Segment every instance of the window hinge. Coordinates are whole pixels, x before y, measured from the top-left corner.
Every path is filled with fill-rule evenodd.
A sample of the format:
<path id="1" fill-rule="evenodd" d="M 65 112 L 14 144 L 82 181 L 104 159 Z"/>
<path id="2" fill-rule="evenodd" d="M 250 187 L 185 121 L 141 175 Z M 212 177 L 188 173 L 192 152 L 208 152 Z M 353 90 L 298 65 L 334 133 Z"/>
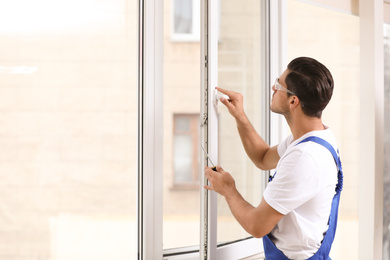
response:
<path id="1" fill-rule="evenodd" d="M 207 113 L 204 113 L 203 116 L 203 118 L 200 126 L 202 127 L 207 124 L 208 117 Z"/>

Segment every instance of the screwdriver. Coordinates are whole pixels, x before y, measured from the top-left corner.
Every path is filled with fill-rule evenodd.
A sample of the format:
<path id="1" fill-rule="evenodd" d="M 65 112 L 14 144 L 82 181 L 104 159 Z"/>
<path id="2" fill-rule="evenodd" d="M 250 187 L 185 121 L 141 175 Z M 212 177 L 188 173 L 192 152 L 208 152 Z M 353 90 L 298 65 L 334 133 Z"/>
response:
<path id="1" fill-rule="evenodd" d="M 212 165 L 214 167 L 211 167 L 212 170 L 217 172 L 216 166 L 214 166 L 214 164 L 206 151 L 202 145 L 201 147 L 205 153 L 208 159 Z"/>

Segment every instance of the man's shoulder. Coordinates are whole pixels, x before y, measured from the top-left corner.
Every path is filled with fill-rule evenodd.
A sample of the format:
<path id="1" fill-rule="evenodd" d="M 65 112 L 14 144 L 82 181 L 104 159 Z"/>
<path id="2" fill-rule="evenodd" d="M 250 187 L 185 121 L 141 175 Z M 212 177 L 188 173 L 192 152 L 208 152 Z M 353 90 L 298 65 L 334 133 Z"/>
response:
<path id="1" fill-rule="evenodd" d="M 294 146 L 300 143 L 306 139 L 313 137 L 316 137 L 322 139 L 327 142 L 331 145 L 337 150 L 337 142 L 335 137 L 333 133 L 330 128 L 325 128 L 327 129 L 323 130 L 309 132 L 301 137 L 290 144 L 292 146 Z M 311 141 L 316 142 L 316 138 Z"/>
<path id="2" fill-rule="evenodd" d="M 336 138 L 330 128 L 325 128 L 327 129 L 316 131 L 312 131 L 305 134 L 296 140 L 294 140 L 294 138 L 291 134 L 278 145 L 278 153 L 280 157 L 283 157 L 287 151 L 291 152 L 291 150 L 297 150 L 302 149 L 302 148 L 307 146 L 312 147 L 313 145 L 309 143 L 304 144 L 306 143 L 300 144 L 298 148 L 296 146 L 305 139 L 309 137 L 318 137 L 326 141 L 337 151 L 338 149 Z"/>

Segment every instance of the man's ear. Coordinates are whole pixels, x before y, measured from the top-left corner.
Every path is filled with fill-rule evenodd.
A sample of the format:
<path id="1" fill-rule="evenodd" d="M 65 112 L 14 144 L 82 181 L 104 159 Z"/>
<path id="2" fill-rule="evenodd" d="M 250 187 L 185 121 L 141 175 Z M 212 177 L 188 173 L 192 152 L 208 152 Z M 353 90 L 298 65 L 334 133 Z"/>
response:
<path id="1" fill-rule="evenodd" d="M 293 108 L 299 105 L 300 101 L 298 97 L 296 96 L 292 96 L 292 98 L 290 102 L 290 108 Z"/>

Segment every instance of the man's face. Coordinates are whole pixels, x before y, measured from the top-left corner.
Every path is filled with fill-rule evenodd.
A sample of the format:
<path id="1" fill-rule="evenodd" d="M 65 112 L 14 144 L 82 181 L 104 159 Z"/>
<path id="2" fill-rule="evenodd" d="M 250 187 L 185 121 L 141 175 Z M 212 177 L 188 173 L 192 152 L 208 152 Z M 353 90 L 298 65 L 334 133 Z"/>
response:
<path id="1" fill-rule="evenodd" d="M 270 107 L 271 111 L 280 114 L 284 115 L 289 112 L 289 105 L 287 92 L 286 92 L 282 90 L 276 90 L 274 84 L 272 87 L 273 92 L 272 99 Z M 287 88 L 287 86 L 285 82 L 286 76 L 289 74 L 288 70 L 285 70 L 281 75 L 278 82 L 284 87 Z"/>

